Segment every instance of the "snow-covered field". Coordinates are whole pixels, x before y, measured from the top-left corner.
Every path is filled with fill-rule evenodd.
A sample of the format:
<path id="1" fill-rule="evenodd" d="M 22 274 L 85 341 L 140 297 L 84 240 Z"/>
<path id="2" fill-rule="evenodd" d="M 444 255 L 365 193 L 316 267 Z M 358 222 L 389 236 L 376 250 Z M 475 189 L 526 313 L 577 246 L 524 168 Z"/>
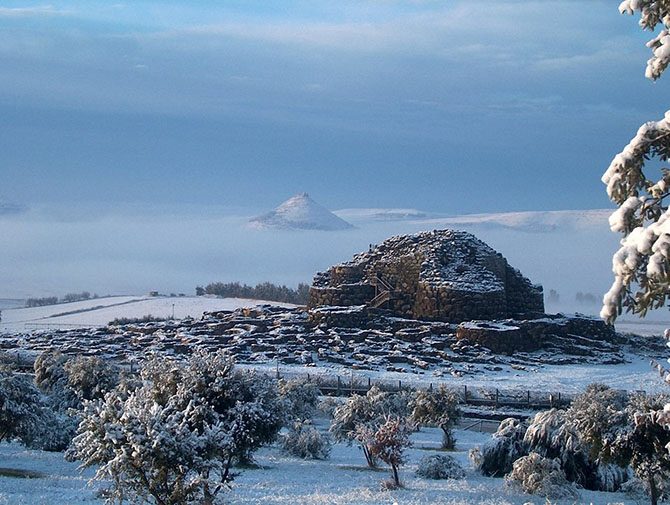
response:
<path id="1" fill-rule="evenodd" d="M 98 327 L 107 325 L 111 320 L 118 318 L 138 318 L 148 315 L 164 318 L 174 317 L 180 319 L 187 317 L 199 318 L 205 311 L 232 310 L 242 307 L 251 307 L 265 303 L 289 307 L 293 305 L 237 298 L 189 297 L 115 296 L 70 303 L 31 308 L 3 309 L 0 331 L 13 332 L 34 329 L 78 327 Z"/>
<path id="2" fill-rule="evenodd" d="M 418 461 L 423 456 L 437 453 L 441 435 L 440 429 L 424 429 L 412 436 L 414 446 L 407 451 L 407 464 L 401 468 L 401 479 L 406 488 L 394 491 L 381 491 L 381 481 L 390 479 L 390 472 L 385 468 L 375 472 L 367 468 L 362 453 L 355 445 L 335 444 L 330 459 L 325 461 L 308 461 L 284 456 L 276 446 L 266 447 L 256 454 L 259 469 L 244 469 L 225 497 L 226 503 L 242 505 L 261 504 L 291 505 L 298 504 L 329 505 L 388 504 L 500 505 L 545 504 L 545 498 L 517 493 L 507 489 L 502 479 L 482 477 L 472 469 L 467 456 L 469 449 L 482 444 L 491 434 L 457 430 L 457 450 L 451 453 L 466 470 L 466 478 L 462 480 L 428 480 L 419 478 L 414 475 Z M 16 444 L 1 443 L 0 448 L 0 466 L 41 472 L 41 477 L 29 479 L 0 476 L 0 505 L 54 505 L 100 503 L 95 497 L 95 489 L 86 485 L 93 472 L 89 469 L 80 475 L 76 464 L 64 462 L 62 454 L 26 450 Z M 607 504 L 636 503 L 624 494 L 582 491 L 578 503 Z M 327 430 L 327 422 L 322 419 L 316 424 L 321 430 Z"/>

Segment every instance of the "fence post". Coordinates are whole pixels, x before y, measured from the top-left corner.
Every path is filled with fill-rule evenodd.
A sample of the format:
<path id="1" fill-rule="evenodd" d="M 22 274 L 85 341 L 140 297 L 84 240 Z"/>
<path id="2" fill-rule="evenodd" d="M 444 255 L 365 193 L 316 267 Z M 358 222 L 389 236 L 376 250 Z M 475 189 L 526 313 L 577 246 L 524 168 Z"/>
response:
<path id="1" fill-rule="evenodd" d="M 560 407 L 561 401 L 561 394 L 559 390 L 558 395 L 558 403 Z"/>
<path id="2" fill-rule="evenodd" d="M 464 403 L 467 404 L 468 398 L 468 394 L 467 385 L 464 385 Z"/>
<path id="3" fill-rule="evenodd" d="M 398 391 L 401 391 L 402 389 L 402 385 L 401 380 L 398 380 Z"/>
<path id="4" fill-rule="evenodd" d="M 496 410 L 498 408 L 499 398 L 499 391 L 496 387 L 495 394 L 495 406 Z"/>
<path id="5" fill-rule="evenodd" d="M 341 386 L 341 379 L 339 375 L 337 377 L 337 394 L 338 398 L 340 396 Z"/>
<path id="6" fill-rule="evenodd" d="M 433 386 L 432 381 L 429 385 L 429 391 L 432 391 L 433 390 Z"/>
<path id="7" fill-rule="evenodd" d="M 527 402 L 529 406 L 531 403 L 531 395 L 529 390 L 527 390 Z"/>
<path id="8" fill-rule="evenodd" d="M 372 378 L 368 377 L 368 390 L 371 389 L 371 379 Z"/>
<path id="9" fill-rule="evenodd" d="M 307 373 L 307 381 L 310 382 L 310 375 L 311 374 Z"/>

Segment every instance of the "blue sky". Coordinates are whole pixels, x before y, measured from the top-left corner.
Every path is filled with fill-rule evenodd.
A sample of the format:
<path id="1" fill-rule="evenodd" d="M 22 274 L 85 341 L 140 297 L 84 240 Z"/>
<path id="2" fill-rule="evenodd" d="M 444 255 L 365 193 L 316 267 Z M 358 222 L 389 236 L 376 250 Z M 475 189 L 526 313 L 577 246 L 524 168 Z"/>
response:
<path id="1" fill-rule="evenodd" d="M 0 198 L 30 205 L 216 205 L 257 210 L 269 208 L 295 193 L 305 190 L 326 207 L 412 207 L 449 214 L 522 210 L 601 208 L 609 205 L 600 177 L 613 155 L 623 147 L 643 121 L 660 118 L 668 106 L 668 80 L 653 84 L 644 78 L 647 34 L 640 33 L 636 19 L 617 14 L 616 2 L 600 1 L 356 1 L 190 1 L 150 2 L 2 2 L 0 16 Z"/>

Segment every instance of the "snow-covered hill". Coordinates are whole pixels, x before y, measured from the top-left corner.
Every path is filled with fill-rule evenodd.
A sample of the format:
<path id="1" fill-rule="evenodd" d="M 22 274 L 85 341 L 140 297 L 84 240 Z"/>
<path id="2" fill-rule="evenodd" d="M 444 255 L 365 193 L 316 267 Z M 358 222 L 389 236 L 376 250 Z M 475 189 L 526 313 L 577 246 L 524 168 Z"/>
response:
<path id="1" fill-rule="evenodd" d="M 431 216 L 427 213 L 416 209 L 394 208 L 350 208 L 333 211 L 337 216 L 348 221 L 407 221 L 425 219 Z"/>
<path id="2" fill-rule="evenodd" d="M 350 208 L 333 212 L 342 218 L 362 224 L 366 222 L 372 223 L 382 221 L 399 221 L 432 224 L 434 228 L 452 228 L 473 227 L 496 228 L 534 233 L 545 233 L 560 230 L 583 230 L 591 228 L 608 230 L 608 218 L 612 211 L 607 209 L 567 211 L 535 211 L 447 216 L 421 211 L 416 209 L 374 208 Z"/>
<path id="3" fill-rule="evenodd" d="M 251 307 L 261 304 L 269 304 L 290 307 L 290 304 L 237 298 L 183 297 L 113 296 L 77 302 L 40 307 L 7 309 L 2 311 L 2 321 L 0 321 L 0 332 L 14 332 L 35 329 L 50 328 L 101 327 L 118 318 L 139 318 L 150 315 L 165 319 L 173 316 L 179 320 L 188 316 L 198 318 L 202 316 L 203 312 L 222 310 L 232 310 L 242 307 Z"/>
<path id="4" fill-rule="evenodd" d="M 249 222 L 252 227 L 260 229 L 298 229 L 331 231 L 336 230 L 343 230 L 353 228 L 353 226 L 311 199 L 307 193 L 299 193 L 284 202 L 274 210 L 265 214 L 252 218 Z"/>

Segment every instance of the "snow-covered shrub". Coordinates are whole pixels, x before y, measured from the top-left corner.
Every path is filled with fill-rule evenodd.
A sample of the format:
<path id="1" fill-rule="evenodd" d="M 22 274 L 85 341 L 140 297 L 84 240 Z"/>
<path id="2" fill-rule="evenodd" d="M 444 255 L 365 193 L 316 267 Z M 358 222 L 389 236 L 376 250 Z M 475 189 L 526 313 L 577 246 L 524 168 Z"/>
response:
<path id="1" fill-rule="evenodd" d="M 487 476 L 502 477 L 511 471 L 514 463 L 519 458 L 529 453 L 523 441 L 528 425 L 514 418 L 508 418 L 502 421 L 498 429 L 489 440 L 479 449 L 470 450 L 470 458 L 478 471 Z"/>
<path id="2" fill-rule="evenodd" d="M 32 434 L 37 430 L 40 423 L 43 405 L 40 393 L 29 378 L 4 367 L 0 372 L 0 441 L 18 438 L 24 442 L 32 440 Z"/>
<path id="3" fill-rule="evenodd" d="M 69 409 L 80 409 L 83 401 L 102 398 L 106 392 L 111 391 L 119 383 L 119 373 L 118 369 L 99 357 L 88 357 L 82 356 L 68 357 L 57 351 L 47 351 L 38 356 L 34 364 L 35 382 L 40 389 L 50 397 L 52 406 L 60 411 L 65 412 Z"/>
<path id="4" fill-rule="evenodd" d="M 281 445 L 284 452 L 290 455 L 304 459 L 327 459 L 330 454 L 332 444 L 330 438 L 327 434 L 322 434 L 312 425 L 310 421 L 295 421 L 288 432 L 282 436 Z"/>
<path id="5" fill-rule="evenodd" d="M 254 450 L 275 438 L 283 422 L 283 407 L 274 382 L 255 374 L 234 371 L 232 360 L 223 351 L 211 355 L 199 349 L 184 365 L 167 358 L 152 360 L 142 372 L 143 384 L 133 391 L 109 391 L 102 400 L 86 402 L 77 434 L 67 454 L 68 459 L 79 459 L 84 467 L 97 466 L 95 478 L 110 483 L 106 502 L 115 503 L 123 500 L 148 501 L 169 505 L 192 503 L 212 503 L 233 478 L 231 470 L 234 459 L 249 459 Z"/>
<path id="6" fill-rule="evenodd" d="M 339 407 L 342 403 L 339 398 L 333 397 L 325 397 L 318 403 L 317 408 L 320 413 L 327 418 L 332 419 L 332 418 L 337 407 Z"/>
<path id="7" fill-rule="evenodd" d="M 576 483 L 588 489 L 592 489 L 596 486 L 597 464 L 589 455 L 589 448 L 580 438 L 579 434 L 564 410 L 551 409 L 551 410 L 538 413 L 530 423 L 524 437 L 524 444 L 529 452 L 535 452 L 549 459 L 558 459 L 560 465 L 568 480 Z"/>
<path id="8" fill-rule="evenodd" d="M 20 438 L 23 443 L 29 448 L 55 452 L 60 452 L 66 450 L 70 444 L 76 433 L 78 422 L 78 418 L 72 416 L 52 408 L 47 398 L 42 401 L 39 412 L 39 416 L 36 422 L 29 425 L 23 432 Z"/>
<path id="9" fill-rule="evenodd" d="M 303 379 L 285 380 L 281 379 L 278 384 L 280 396 L 287 402 L 287 412 L 290 419 L 300 421 L 312 418 L 316 411 L 319 400 L 320 391 L 316 384 Z"/>
<path id="10" fill-rule="evenodd" d="M 76 356 L 67 360 L 64 366 L 68 386 L 76 395 L 79 401 L 98 399 L 103 397 L 105 393 L 112 390 L 118 385 L 119 379 L 119 369 L 108 362 L 97 356 Z"/>
<path id="11" fill-rule="evenodd" d="M 465 471 L 461 466 L 452 456 L 446 455 L 429 455 L 421 458 L 418 464 L 416 474 L 421 477 L 429 479 L 462 479 L 465 475 Z"/>
<path id="12" fill-rule="evenodd" d="M 368 433 L 373 433 L 377 431 L 378 427 L 385 423 L 387 417 L 405 418 L 408 413 L 407 395 L 398 395 L 394 393 L 384 392 L 376 387 L 372 387 L 365 396 L 353 395 L 342 405 L 334 410 L 330 431 L 336 441 L 359 442 L 369 467 L 376 467 L 377 459 L 366 442 L 370 438 L 359 436 L 363 429 Z"/>
<path id="13" fill-rule="evenodd" d="M 34 363 L 35 383 L 40 390 L 47 394 L 60 393 L 66 389 L 67 379 L 64 366 L 68 358 L 58 351 L 45 351 L 38 356 Z M 67 404 L 62 408 L 64 410 L 73 406 L 69 404 L 74 402 L 73 398 L 62 399 Z"/>
<path id="14" fill-rule="evenodd" d="M 657 414 L 662 408 L 662 404 L 667 401 L 667 397 L 652 397 L 644 395 L 635 395 L 631 399 L 625 410 L 628 421 L 627 425 L 617 431 L 616 436 L 606 440 L 602 452 L 608 460 L 612 460 L 620 465 L 629 464 L 637 478 L 643 481 L 651 499 L 651 503 L 655 504 L 662 496 L 663 490 L 668 488 L 670 480 L 670 454 L 667 449 L 670 445 L 670 430 L 658 422 Z"/>
<path id="15" fill-rule="evenodd" d="M 460 417 L 460 409 L 458 408 L 459 398 L 455 392 L 442 385 L 438 388 L 433 390 L 426 390 L 418 391 L 410 402 L 411 416 L 412 421 L 419 425 L 432 425 L 440 427 L 443 431 L 442 447 L 446 449 L 453 449 L 455 446 L 455 438 L 453 434 L 453 428 Z"/>
<path id="16" fill-rule="evenodd" d="M 391 467 L 393 480 L 386 488 L 397 488 L 401 486 L 399 476 L 398 469 L 404 462 L 404 450 L 411 445 L 410 436 L 414 429 L 413 425 L 408 422 L 405 418 L 387 416 L 381 425 L 359 425 L 356 434 L 356 439 L 363 445 L 367 446 L 371 455 L 387 464 Z"/>
<path id="17" fill-rule="evenodd" d="M 505 481 L 510 487 L 519 489 L 526 493 L 539 495 L 548 498 L 576 498 L 578 494 L 574 485 L 566 479 L 559 460 L 544 457 L 532 451 L 528 456 L 520 457 L 513 465 L 512 472 L 505 477 Z"/>

